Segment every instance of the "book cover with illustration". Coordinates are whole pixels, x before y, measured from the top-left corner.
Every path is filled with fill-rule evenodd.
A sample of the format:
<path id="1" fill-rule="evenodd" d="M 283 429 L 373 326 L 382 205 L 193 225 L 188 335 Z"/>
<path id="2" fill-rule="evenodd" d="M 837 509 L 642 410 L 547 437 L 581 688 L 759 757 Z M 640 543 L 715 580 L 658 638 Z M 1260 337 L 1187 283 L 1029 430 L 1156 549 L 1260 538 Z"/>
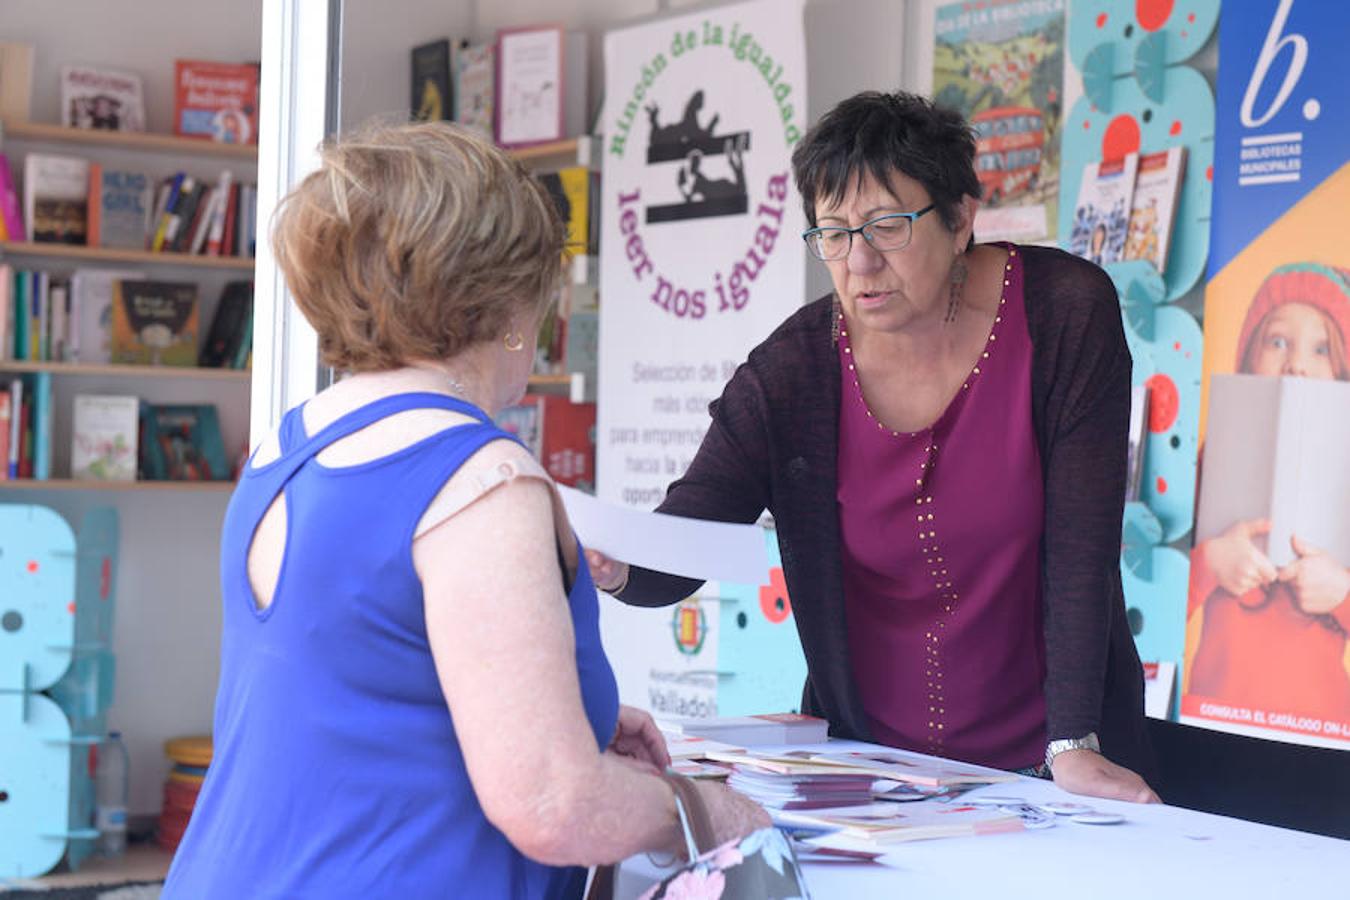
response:
<path id="1" fill-rule="evenodd" d="M 414 47 L 411 53 L 411 89 L 410 108 L 412 121 L 436 121 L 453 118 L 451 105 L 453 100 L 450 88 L 450 41 L 443 39 Z"/>
<path id="2" fill-rule="evenodd" d="M 1185 146 L 1177 146 L 1161 152 L 1145 154 L 1139 158 L 1124 254 L 1126 260 L 1143 259 L 1153 263 L 1160 273 L 1165 273 L 1172 232 L 1186 161 Z"/>
<path id="3" fill-rule="evenodd" d="M 453 110 L 454 120 L 481 133 L 491 139 L 494 133 L 496 84 L 496 45 L 489 43 L 472 45 L 463 42 L 454 57 Z"/>
<path id="4" fill-rule="evenodd" d="M 85 66 L 62 66 L 61 71 L 61 124 L 67 127 L 86 129 L 139 132 L 145 131 L 145 113 L 142 81 L 139 74 Z"/>
<path id="5" fill-rule="evenodd" d="M 253 281 L 234 281 L 226 284 L 219 299 L 205 340 L 202 345 L 199 364 L 204 367 L 231 367 L 242 343 L 252 314 L 253 296 Z"/>
<path id="6" fill-rule="evenodd" d="M 543 409 L 541 395 L 527 395 L 517 404 L 501 409 L 495 417 L 495 425 L 517 437 L 537 460 L 540 456 L 541 446 Z"/>
<path id="7" fill-rule="evenodd" d="M 113 282 L 111 361 L 115 363 L 150 365 L 196 366 L 198 359 L 198 301 L 196 283 L 120 280 Z"/>
<path id="8" fill-rule="evenodd" d="M 553 172 L 544 173 L 538 176 L 554 201 L 566 226 L 566 250 L 573 256 L 598 254 L 597 198 L 599 173 L 586 167 L 569 167 Z"/>
<path id="9" fill-rule="evenodd" d="M 121 280 L 143 280 L 146 276 L 146 272 L 134 270 L 78 269 L 72 274 L 70 287 L 71 307 L 69 355 L 70 361 L 86 364 L 100 364 L 112 362 L 112 313 L 114 284 Z"/>
<path id="10" fill-rule="evenodd" d="M 1139 157 L 1137 153 L 1131 153 L 1119 159 L 1101 161 L 1084 167 L 1069 243 L 1069 251 L 1100 266 L 1122 260 L 1124 253 Z"/>
<path id="11" fill-rule="evenodd" d="M 138 436 L 139 398 L 132 396 L 76 395 L 73 400 L 73 436 L 71 454 L 72 477 L 78 480 L 134 481 L 136 477 Z"/>
<path id="12" fill-rule="evenodd" d="M 144 438 L 141 465 L 147 479 L 181 481 L 229 481 L 232 475 L 222 440 L 216 407 L 209 404 L 191 405 L 145 405 L 142 414 L 142 434 Z"/>
<path id="13" fill-rule="evenodd" d="M 256 144 L 258 135 L 258 88 L 259 66 L 253 63 L 236 64 L 178 59 L 175 63 L 175 88 L 174 131 L 176 135 L 225 143 Z"/>
<path id="14" fill-rule="evenodd" d="M 1350 384 L 1336 379 L 1253 374 L 1215 374 L 1210 384 L 1208 425 L 1196 525 L 1188 608 L 1194 630 L 1186 658 L 1184 715 L 1221 709 L 1252 725 L 1325 728 L 1325 722 L 1350 720 L 1350 677 L 1344 656 L 1350 617 L 1350 518 L 1345 515 L 1350 499 Z"/>
<path id="15" fill-rule="evenodd" d="M 59 155 L 30 153 L 24 159 L 24 218 L 29 224 L 30 241 L 84 245 L 87 239 L 89 164 L 87 159 Z"/>
<path id="16" fill-rule="evenodd" d="M 1350 22 L 1336 0 L 1303 0 L 1292 4 L 1227 4 L 1219 21 L 1220 58 L 1217 81 L 1211 234 L 1203 320 L 1200 492 L 1187 608 L 1180 716 L 1184 723 L 1263 738 L 1350 750 L 1350 549 L 1345 536 L 1350 488 L 1345 461 L 1350 451 L 1350 353 L 1350 251 L 1342 225 L 1350 201 L 1350 95 L 1344 91 L 1343 47 L 1350 43 Z M 1271 62 L 1279 47 L 1306 42 L 1306 58 L 1296 68 Z"/>
<path id="17" fill-rule="evenodd" d="M 541 445 L 538 459 L 557 483 L 574 487 L 589 493 L 595 493 L 596 423 L 596 403 L 572 403 L 568 397 L 559 395 L 541 395 L 543 414 Z"/>
<path id="18" fill-rule="evenodd" d="M 1055 235 L 1058 211 L 1065 58 L 1065 0 L 1013 0 L 996 4 L 955 2 L 936 7 L 932 95 L 936 104 L 959 111 L 970 123 L 976 134 L 976 168 L 983 195 L 974 230 L 978 240 L 1039 240 Z"/>
<path id="19" fill-rule="evenodd" d="M 106 168 L 96 163 L 91 165 L 89 174 L 88 229 L 88 242 L 90 246 L 138 250 L 143 249 L 150 222 L 153 184 L 151 177 L 143 172 Z"/>

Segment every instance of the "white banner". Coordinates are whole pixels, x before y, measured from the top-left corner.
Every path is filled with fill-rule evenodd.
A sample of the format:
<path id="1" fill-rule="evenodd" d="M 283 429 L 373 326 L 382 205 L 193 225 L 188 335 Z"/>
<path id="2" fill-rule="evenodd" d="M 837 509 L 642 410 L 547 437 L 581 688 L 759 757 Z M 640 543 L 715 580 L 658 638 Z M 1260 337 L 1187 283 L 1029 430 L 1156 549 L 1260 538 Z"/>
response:
<path id="1" fill-rule="evenodd" d="M 807 126 L 802 0 L 757 0 L 613 31 L 606 36 L 600 327 L 597 441 L 598 497 L 634 508 L 651 509 L 663 499 L 666 486 L 687 468 L 709 424 L 707 408 L 746 354 L 804 301 L 804 220 L 791 177 L 790 155 Z M 717 671 L 715 641 L 682 642 L 670 611 L 627 610 L 607 601 L 601 625 L 625 702 L 649 707 L 656 681 L 668 687 L 680 673 Z M 715 675 L 689 704 L 715 710 Z"/>

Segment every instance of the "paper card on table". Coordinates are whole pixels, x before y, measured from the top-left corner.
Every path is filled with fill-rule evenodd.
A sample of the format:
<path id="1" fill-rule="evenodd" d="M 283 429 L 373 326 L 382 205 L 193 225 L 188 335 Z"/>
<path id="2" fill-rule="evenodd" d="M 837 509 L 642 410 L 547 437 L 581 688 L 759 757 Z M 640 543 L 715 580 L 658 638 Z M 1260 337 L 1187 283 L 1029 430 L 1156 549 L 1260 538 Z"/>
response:
<path id="1" fill-rule="evenodd" d="M 820 753 L 809 751 L 789 751 L 781 753 L 768 753 L 749 751 L 738 753 L 721 752 L 708 754 L 708 758 L 720 762 L 726 762 L 783 775 L 868 774 L 876 779 L 934 786 L 999 783 L 1018 780 L 1019 775 L 891 751 L 878 750 L 868 752 Z"/>
<path id="2" fill-rule="evenodd" d="M 706 758 L 706 754 L 716 752 L 740 752 L 744 749 L 714 740 L 692 735 L 682 735 L 663 733 L 666 742 L 667 750 L 672 759 L 701 759 Z"/>
<path id="3" fill-rule="evenodd" d="M 861 814 L 853 810 L 775 812 L 775 819 L 791 824 L 837 828 L 836 832 L 804 839 L 819 846 L 863 850 L 914 840 L 1009 833 L 1024 830 L 1023 821 L 1015 814 L 996 808 L 934 803 L 890 807 L 888 816 L 864 807 Z"/>
<path id="4" fill-rule="evenodd" d="M 559 485 L 559 489 L 571 523 L 584 546 L 631 564 L 681 576 L 746 584 L 767 583 L 770 563 L 761 526 L 713 522 L 635 510 L 604 502 L 580 491 Z"/>
<path id="5" fill-rule="evenodd" d="M 726 767 L 702 762 L 692 759 L 673 759 L 668 769 L 676 774 L 695 779 L 725 780 L 729 775 L 731 771 Z"/>

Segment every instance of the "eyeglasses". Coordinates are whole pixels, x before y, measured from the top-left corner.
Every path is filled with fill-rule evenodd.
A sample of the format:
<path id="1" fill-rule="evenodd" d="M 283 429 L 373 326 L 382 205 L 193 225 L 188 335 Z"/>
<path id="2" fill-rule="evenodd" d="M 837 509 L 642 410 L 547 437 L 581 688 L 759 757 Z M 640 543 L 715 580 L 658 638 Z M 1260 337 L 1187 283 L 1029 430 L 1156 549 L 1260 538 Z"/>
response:
<path id="1" fill-rule="evenodd" d="M 912 240 L 914 221 L 936 208 L 934 204 L 930 204 L 917 212 L 893 213 L 880 216 L 853 228 L 838 226 L 815 227 L 806 231 L 801 235 L 814 256 L 823 261 L 832 261 L 846 258 L 850 252 L 854 234 L 861 234 L 870 246 L 879 252 L 892 252 L 905 248 Z"/>

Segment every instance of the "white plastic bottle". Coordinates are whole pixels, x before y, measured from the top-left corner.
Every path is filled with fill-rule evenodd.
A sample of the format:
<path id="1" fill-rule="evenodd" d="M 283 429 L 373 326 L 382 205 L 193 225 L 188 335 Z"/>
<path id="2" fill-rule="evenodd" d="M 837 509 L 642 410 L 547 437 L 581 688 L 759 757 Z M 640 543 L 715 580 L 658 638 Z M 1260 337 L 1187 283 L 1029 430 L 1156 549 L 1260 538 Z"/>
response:
<path id="1" fill-rule="evenodd" d="M 96 805 L 95 810 L 95 826 L 99 832 L 98 849 L 101 856 L 118 857 L 124 853 L 126 845 L 129 768 L 129 757 L 119 731 L 111 731 L 98 748 L 95 782 Z"/>

